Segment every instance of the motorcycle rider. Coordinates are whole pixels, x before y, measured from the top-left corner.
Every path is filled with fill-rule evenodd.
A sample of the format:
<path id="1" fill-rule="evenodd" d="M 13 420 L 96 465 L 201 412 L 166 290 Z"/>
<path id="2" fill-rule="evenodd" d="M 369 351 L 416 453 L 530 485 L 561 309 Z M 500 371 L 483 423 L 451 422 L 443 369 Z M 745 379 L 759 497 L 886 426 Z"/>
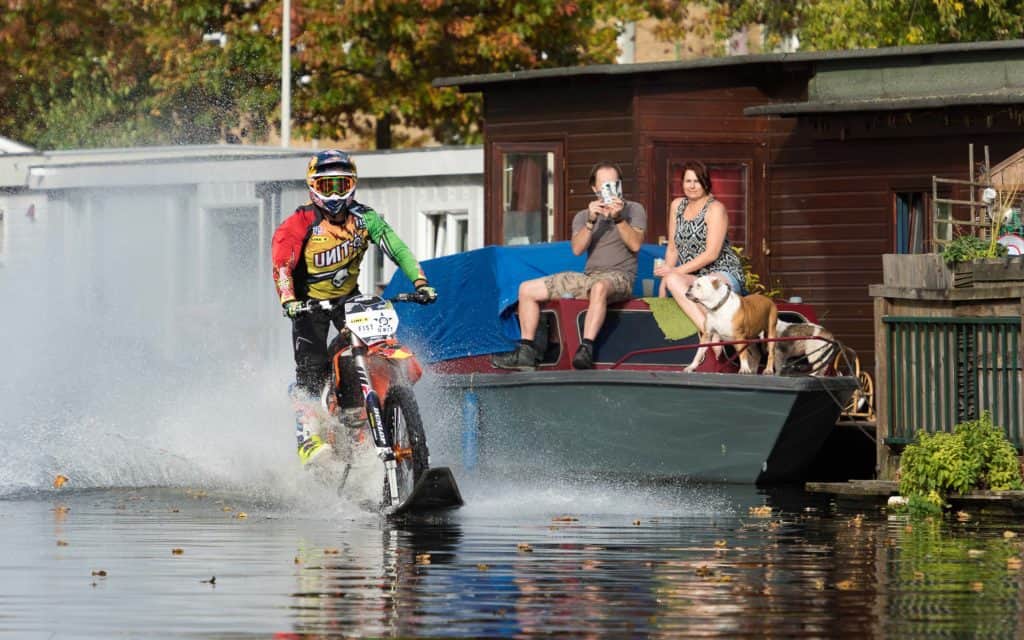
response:
<path id="1" fill-rule="evenodd" d="M 329 359 L 327 338 L 331 322 L 340 330 L 344 321 L 344 304 L 338 304 L 331 315 L 316 313 L 299 314 L 302 300 L 336 300 L 358 295 L 358 277 L 362 260 L 371 242 L 377 245 L 403 272 L 426 301 L 433 302 L 437 294 L 429 284 L 416 258 L 379 213 L 354 199 L 358 180 L 355 162 L 347 153 L 339 150 L 318 151 L 308 163 L 306 180 L 311 198 L 279 225 L 272 238 L 272 262 L 274 283 L 285 315 L 292 320 L 292 339 L 296 369 L 296 383 L 288 388 L 296 409 L 298 455 L 305 466 L 329 450 L 314 428 L 315 413 L 310 406 L 318 397 L 328 377 Z"/>

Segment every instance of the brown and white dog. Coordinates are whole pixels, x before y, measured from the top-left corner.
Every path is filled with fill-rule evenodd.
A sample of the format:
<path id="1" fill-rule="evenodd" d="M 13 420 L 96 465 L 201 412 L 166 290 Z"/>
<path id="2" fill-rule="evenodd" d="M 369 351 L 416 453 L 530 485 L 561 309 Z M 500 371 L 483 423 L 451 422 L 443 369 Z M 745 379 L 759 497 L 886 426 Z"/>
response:
<path id="1" fill-rule="evenodd" d="M 777 357 L 780 363 L 784 364 L 787 360 L 801 357 L 805 357 L 811 369 L 811 375 L 819 376 L 824 374 L 828 368 L 829 360 L 836 352 L 835 338 L 828 330 L 819 325 L 811 323 L 792 323 L 781 320 L 777 322 L 777 336 L 782 337 L 797 337 L 805 339 L 790 341 L 781 341 L 777 343 Z"/>
<path id="2" fill-rule="evenodd" d="M 758 339 L 763 333 L 769 338 L 776 337 L 777 309 L 773 301 L 765 296 L 757 294 L 741 296 L 732 291 L 726 282 L 714 275 L 700 276 L 685 293 L 686 297 L 704 307 L 706 312 L 705 325 L 700 337 L 702 343 L 730 340 Z M 737 345 L 736 349 L 740 359 L 740 373 L 756 373 L 760 358 L 758 349 L 751 349 L 744 345 Z M 768 342 L 767 346 L 768 356 L 763 374 L 768 375 L 774 374 L 775 342 Z M 692 373 L 704 358 L 708 347 L 700 347 L 685 370 Z"/>

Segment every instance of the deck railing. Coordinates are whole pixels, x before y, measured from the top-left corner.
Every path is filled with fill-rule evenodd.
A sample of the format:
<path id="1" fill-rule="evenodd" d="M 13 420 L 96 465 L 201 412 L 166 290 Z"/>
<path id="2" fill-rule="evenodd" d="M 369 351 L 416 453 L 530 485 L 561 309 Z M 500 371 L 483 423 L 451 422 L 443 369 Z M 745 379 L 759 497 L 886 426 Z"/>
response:
<path id="1" fill-rule="evenodd" d="M 1021 318 L 1016 316 L 979 318 L 886 316 L 882 318 L 885 328 L 889 376 L 888 380 L 889 444 L 904 444 L 912 441 L 916 432 L 922 429 L 929 432 L 951 431 L 958 422 L 977 418 L 983 410 L 990 410 L 995 424 L 1001 426 L 1018 449 L 1024 444 L 1024 426 L 1021 414 Z"/>

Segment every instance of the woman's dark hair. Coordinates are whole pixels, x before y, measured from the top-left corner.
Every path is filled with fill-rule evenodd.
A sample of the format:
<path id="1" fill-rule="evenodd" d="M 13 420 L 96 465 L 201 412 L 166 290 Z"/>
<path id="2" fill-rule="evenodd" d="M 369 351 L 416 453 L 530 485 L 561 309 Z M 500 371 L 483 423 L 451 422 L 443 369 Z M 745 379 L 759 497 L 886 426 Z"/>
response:
<path id="1" fill-rule="evenodd" d="M 712 192 L 712 183 L 710 175 L 706 166 L 702 162 L 690 160 L 684 163 L 682 167 L 682 177 L 685 178 L 685 173 L 689 170 L 694 172 L 697 179 L 706 193 L 709 194 Z"/>
<path id="2" fill-rule="evenodd" d="M 602 161 L 595 164 L 591 170 L 589 180 L 589 185 L 592 187 L 596 186 L 596 174 L 599 170 L 607 168 L 614 169 L 617 173 L 617 177 L 621 182 L 622 178 L 622 172 L 619 166 L 615 163 Z"/>

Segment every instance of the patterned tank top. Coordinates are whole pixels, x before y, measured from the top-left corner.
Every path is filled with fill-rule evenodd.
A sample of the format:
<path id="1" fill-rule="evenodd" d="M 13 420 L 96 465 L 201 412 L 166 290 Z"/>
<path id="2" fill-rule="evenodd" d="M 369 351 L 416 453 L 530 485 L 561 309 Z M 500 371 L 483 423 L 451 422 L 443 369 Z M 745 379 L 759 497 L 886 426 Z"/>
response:
<path id="1" fill-rule="evenodd" d="M 687 198 L 683 197 L 677 210 L 676 217 L 676 230 L 674 238 L 675 247 L 679 258 L 679 264 L 683 264 L 704 252 L 707 244 L 707 226 L 705 218 L 709 205 L 716 199 L 710 195 L 699 213 L 693 220 L 684 219 L 684 212 L 689 202 Z M 736 278 L 739 283 L 744 283 L 744 271 L 739 257 L 726 236 L 723 242 L 722 248 L 718 257 L 711 263 L 698 270 L 694 275 L 701 276 L 716 272 L 728 273 Z"/>

